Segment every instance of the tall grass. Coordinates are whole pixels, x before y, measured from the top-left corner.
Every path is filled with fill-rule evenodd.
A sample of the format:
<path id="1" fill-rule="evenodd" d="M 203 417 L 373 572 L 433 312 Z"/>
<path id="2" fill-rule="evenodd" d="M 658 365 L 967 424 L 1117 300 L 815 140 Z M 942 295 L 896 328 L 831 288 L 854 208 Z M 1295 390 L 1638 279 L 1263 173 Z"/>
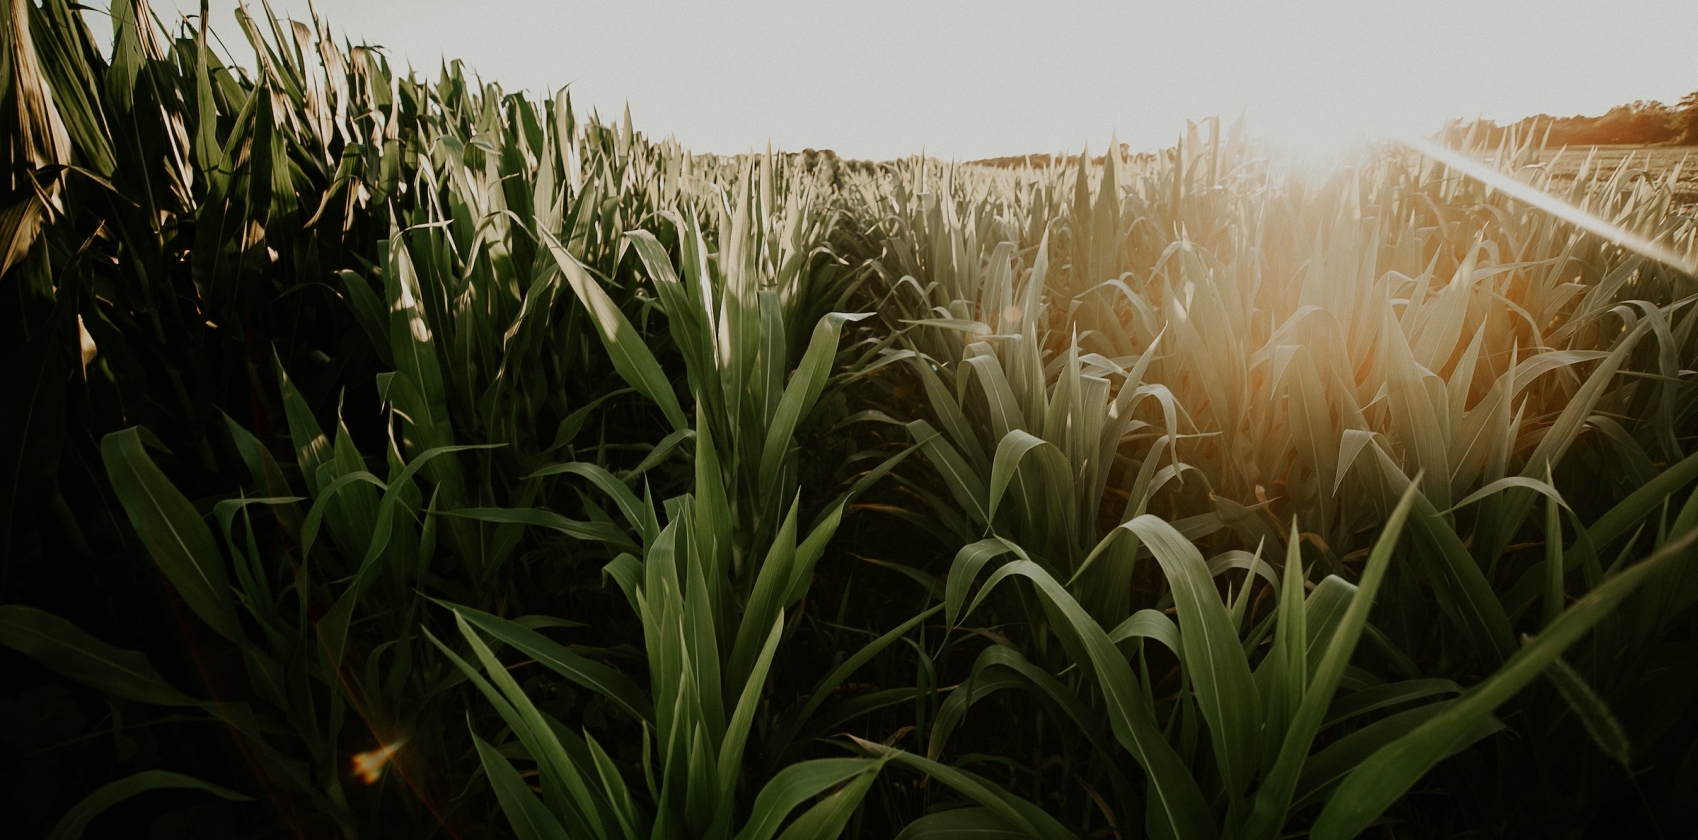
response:
<path id="1" fill-rule="evenodd" d="M 1419 834 L 1489 827 L 1544 836 L 1609 824 L 1669 832 L 1682 824 L 1698 730 L 1690 711 L 1698 466 L 1693 440 L 1694 279 L 1405 149 L 1365 148 L 1330 171 L 1296 170 L 1211 121 L 1157 156 L 1104 155 L 1009 171 L 915 159 L 874 165 L 779 153 L 705 157 L 573 108 L 569 98 L 507 93 L 448 64 L 430 81 L 394 71 L 378 49 L 336 43 L 327 26 L 239 12 L 252 69 L 221 60 L 205 24 L 165 26 L 138 0 L 113 3 L 114 45 L 100 50 L 68 3 L 13 1 L 5 18 L 8 196 L 0 216 L 7 321 L 0 490 L 0 642 L 13 651 L 11 713 L 58 723 L 6 735 L 12 762 L 49 791 L 15 810 L 16 831 L 71 837 L 147 813 L 155 832 L 366 836 L 677 837 L 1351 837 L 1377 824 Z M 1698 233 L 1672 198 L 1678 174 L 1586 170 L 1567 185 L 1550 175 L 1552 150 L 1509 133 L 1495 150 L 1450 137 L 1464 154 L 1692 260 Z M 166 787 L 223 796 L 166 812 Z"/>

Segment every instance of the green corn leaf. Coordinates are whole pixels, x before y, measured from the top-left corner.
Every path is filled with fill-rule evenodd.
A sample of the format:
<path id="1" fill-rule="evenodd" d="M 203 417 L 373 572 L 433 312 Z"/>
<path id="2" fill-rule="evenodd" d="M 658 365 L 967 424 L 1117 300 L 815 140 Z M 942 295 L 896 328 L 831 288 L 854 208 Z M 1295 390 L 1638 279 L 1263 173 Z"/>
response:
<path id="1" fill-rule="evenodd" d="M 1369 713 L 1389 707 L 1444 694 L 1460 694 L 1463 688 L 1450 680 L 1430 678 L 1398 681 L 1365 689 L 1337 698 L 1328 710 L 1326 719 L 1322 723 L 1323 729 L 1348 718 Z"/>
<path id="2" fill-rule="evenodd" d="M 943 608 L 938 604 L 909 619 L 858 650 L 818 683 L 806 701 L 788 720 L 773 739 L 777 744 L 789 741 L 823 704 L 833 691 L 875 656 L 887 648 L 925 620 L 935 615 Z"/>
<path id="3" fill-rule="evenodd" d="M 1507 616 L 1478 563 L 1462 540 L 1425 495 L 1416 493 L 1409 519 L 1411 530 L 1426 550 L 1416 552 L 1425 562 L 1441 608 L 1468 636 L 1475 655 L 1482 657 L 1489 664 L 1497 664 L 1507 659 L 1514 651 L 1513 636 Z M 1375 449 L 1385 477 L 1401 493 L 1416 483 L 1409 480 L 1376 444 Z"/>
<path id="4" fill-rule="evenodd" d="M 1635 528 L 1651 513 L 1663 504 L 1665 500 L 1698 477 L 1698 453 L 1670 466 L 1649 482 L 1638 488 L 1604 514 L 1587 529 L 1591 541 L 1600 550 Z"/>
<path id="5" fill-rule="evenodd" d="M 1255 756 L 1259 756 L 1260 699 L 1232 621 L 1217 591 L 1201 554 L 1170 525 L 1147 513 L 1125 526 L 1139 537 L 1160 563 L 1172 590 L 1178 614 L 1181 646 L 1188 673 L 1196 689 L 1202 715 L 1209 724 L 1213 746 L 1229 787 L 1235 796 L 1241 794 L 1250 781 Z"/>
<path id="6" fill-rule="evenodd" d="M 604 800 L 595 795 L 552 728 L 463 617 L 455 616 L 458 628 L 473 650 L 489 679 L 427 631 L 426 636 L 478 689 L 493 706 L 540 767 L 544 796 L 571 836 L 607 838 L 610 819 L 603 809 Z"/>
<path id="7" fill-rule="evenodd" d="M 1358 590 L 1356 586 L 1335 575 L 1329 575 L 1320 582 L 1303 602 L 1303 606 L 1309 679 L 1312 679 L 1338 626 L 1351 605 Z"/>
<path id="8" fill-rule="evenodd" d="M 1266 688 L 1267 712 L 1265 725 L 1268 736 L 1264 741 L 1264 760 L 1262 770 L 1265 775 L 1277 758 L 1279 747 L 1274 745 L 1274 733 L 1283 733 L 1303 702 L 1308 686 L 1307 608 L 1303 601 L 1305 574 L 1302 563 L 1300 540 L 1296 539 L 1298 521 L 1293 517 L 1290 533 L 1295 537 L 1288 541 L 1280 595 L 1275 617 L 1277 624 L 1272 648 L 1256 675 L 1260 678 L 1267 672 Z"/>
<path id="9" fill-rule="evenodd" d="M 1684 556 L 1685 550 L 1698 540 L 1698 531 L 1689 532 L 1667 543 L 1648 558 L 1611 577 L 1573 605 L 1485 681 L 1475 686 L 1442 712 L 1408 734 L 1375 752 L 1341 783 L 1315 824 L 1312 835 L 1321 840 L 1354 837 L 1443 757 L 1463 745 L 1492 711 L 1549 668 L 1562 652 L 1652 576 Z"/>
<path id="10" fill-rule="evenodd" d="M 682 429 L 670 433 L 654 446 L 638 465 L 630 470 L 628 477 L 640 476 L 671 458 L 682 446 L 684 442 L 695 438 L 696 434 L 693 429 Z"/>
<path id="11" fill-rule="evenodd" d="M 397 370 L 394 378 L 412 387 L 391 387 L 391 398 L 396 410 L 412 425 L 415 445 L 422 450 L 452 445 L 454 436 L 449 417 L 446 388 L 439 357 L 437 334 L 443 325 L 432 324 L 414 261 L 403 234 L 398 231 L 391 236 L 388 245 L 389 260 L 384 272 L 390 304 L 389 343 Z"/>
<path id="12" fill-rule="evenodd" d="M 797 427 L 817 401 L 827 382 L 843 324 L 868 318 L 872 313 L 830 313 L 820 320 L 815 329 L 802 359 L 779 401 L 761 451 L 757 487 L 767 490 L 773 488 L 784 456 Z"/>
<path id="13" fill-rule="evenodd" d="M 581 431 L 591 412 L 608 400 L 633 392 L 631 388 L 622 388 L 606 392 L 574 410 L 562 420 L 556 430 L 555 436 L 549 447 L 538 455 L 547 456 L 570 445 Z M 681 438 L 689 433 L 688 431 L 676 431 L 666 439 Z M 639 467 L 633 472 L 640 473 L 645 471 L 645 467 Z M 656 446 L 656 451 L 666 448 L 664 443 Z"/>
<path id="14" fill-rule="evenodd" d="M 311 409 L 283 368 L 281 360 L 274 355 L 273 359 L 278 375 L 290 436 L 296 450 L 297 462 L 310 494 L 316 497 L 320 493 L 319 478 L 320 467 L 332 458 L 332 444 L 320 426 Z"/>
<path id="15" fill-rule="evenodd" d="M 897 836 L 896 840 L 1026 840 L 1031 836 L 1015 828 L 990 809 L 979 806 L 952 809 L 926 814 L 909 823 Z"/>
<path id="16" fill-rule="evenodd" d="M 994 784 L 969 772 L 935 762 L 901 750 L 855 738 L 855 743 L 867 753 L 921 772 L 967 797 L 993 813 L 1007 825 L 1020 832 L 1020 836 L 1042 840 L 1076 840 L 1075 836 L 1052 817 L 1036 806 L 1003 790 Z"/>
<path id="17" fill-rule="evenodd" d="M 1068 475 L 1067 464 L 1059 449 L 1046 441 L 1019 429 L 1012 429 L 1002 438 L 995 453 L 989 490 L 989 517 L 994 520 L 998 506 L 1011 481 L 1021 472 L 1020 468 L 1027 455 L 1036 451 L 1046 474 L 1045 478 L 1021 479 L 1026 491 L 1018 496 L 1021 501 L 1030 505 L 1046 500 L 1053 502 L 1057 491 L 1069 496 L 1071 488 L 1057 487 L 1058 480 Z M 1024 512 L 1026 522 L 1038 522 L 1043 514 L 1034 509 L 1029 509 Z"/>
<path id="18" fill-rule="evenodd" d="M 623 531 L 610 523 L 573 520 L 549 510 L 525 508 L 465 508 L 457 510 L 438 511 L 441 516 L 464 518 L 494 523 L 528 525 L 546 528 L 581 540 L 602 542 L 631 550 L 638 548 Z"/>
<path id="19" fill-rule="evenodd" d="M 789 765 L 773 776 L 762 788 L 755 798 L 749 819 L 734 840 L 770 840 L 776 835 L 785 818 L 798 806 L 824 791 L 871 771 L 876 772 L 881 762 L 876 759 L 856 758 L 831 758 L 810 760 Z"/>
<path id="20" fill-rule="evenodd" d="M 987 464 L 982 448 L 954 394 L 950 393 L 931 363 L 923 357 L 913 358 L 910 367 L 918 373 L 927 393 L 928 403 L 948 433 L 953 446 L 957 448 L 977 470 L 982 471 Z"/>
<path id="21" fill-rule="evenodd" d="M 338 503 L 339 494 L 357 482 L 364 482 L 380 490 L 387 491 L 390 487 L 368 471 L 358 471 L 342 475 L 320 488 L 315 495 L 313 504 L 302 523 L 301 538 L 301 555 L 303 559 L 310 557 L 312 548 L 316 543 L 320 527 L 331 508 Z"/>
<path id="22" fill-rule="evenodd" d="M 877 762 L 871 767 L 854 777 L 838 790 L 830 794 L 803 813 L 780 835 L 779 840 L 834 840 L 839 837 L 868 791 L 884 762 Z"/>
<path id="23" fill-rule="evenodd" d="M 593 464 L 581 462 L 568 462 L 544 467 L 526 476 L 527 480 L 562 474 L 576 475 L 587 479 L 614 500 L 633 530 L 644 536 L 644 540 L 652 540 L 655 535 L 646 533 L 646 527 L 651 516 L 644 513 L 643 504 L 625 483 L 604 469 Z"/>
<path id="24" fill-rule="evenodd" d="M 161 770 L 146 770 L 104 785 L 89 794 L 80 801 L 57 822 L 47 835 L 48 840 L 78 840 L 93 820 L 110 808 L 136 795 L 154 790 L 171 789 L 189 789 L 203 791 L 230 801 L 250 801 L 249 797 L 235 791 L 178 773 Z"/>
<path id="25" fill-rule="evenodd" d="M 610 667 L 575 653 L 528 627 L 469 607 L 439 602 L 474 627 L 498 641 L 512 646 L 551 670 L 608 698 L 640 721 L 653 721 L 653 710 L 649 698 L 627 677 Z"/>
<path id="26" fill-rule="evenodd" d="M 1547 481 L 1518 476 L 1510 476 L 1489 483 L 1441 513 L 1447 514 L 1494 495 L 1513 488 L 1527 489 L 1545 495 L 1549 501 L 1566 509 L 1568 506 L 1556 489 Z"/>
<path id="27" fill-rule="evenodd" d="M 994 645 L 981 652 L 968 679 L 950 693 L 939 707 L 927 748 L 927 759 L 937 760 L 952 733 L 964 718 L 971 705 L 1003 689 L 1017 689 L 1031 693 L 1059 720 L 1066 720 L 1086 736 L 1094 748 L 1107 758 L 1117 755 L 1120 749 L 1109 738 L 1100 715 L 1086 706 L 1072 690 L 1055 677 L 1034 665 L 1017 651 L 1000 645 Z M 1112 774 L 1118 784 L 1124 784 L 1125 780 L 1116 772 Z"/>
<path id="28" fill-rule="evenodd" d="M 601 340 L 619 374 L 632 387 L 658 405 L 674 429 L 684 430 L 689 424 L 669 381 L 640 335 L 597 282 L 569 252 L 548 232 L 542 231 L 544 243 L 596 325 Z"/>
<path id="29" fill-rule="evenodd" d="M 962 608 L 980 571 L 989 561 L 1005 554 L 1014 553 L 1026 560 L 1024 551 L 1000 537 L 991 537 L 963 547 L 957 552 L 946 579 L 945 608 L 946 623 L 952 627 L 956 625 L 962 613 Z"/>
<path id="30" fill-rule="evenodd" d="M 1454 700 L 1444 700 L 1389 715 L 1345 735 L 1305 760 L 1291 810 L 1302 809 L 1322 799 L 1333 786 L 1379 749 L 1405 735 L 1444 710 Z M 1503 729 L 1503 725 L 1495 716 L 1486 716 L 1463 741 L 1472 743 Z"/>
<path id="31" fill-rule="evenodd" d="M 790 569 L 790 583 L 782 604 L 785 609 L 791 608 L 805 596 L 811 583 L 815 567 L 825 552 L 827 546 L 841 524 L 845 506 L 865 485 L 858 481 L 856 487 L 828 510 L 796 548 L 795 557 Z M 902 458 L 904 454 L 898 454 L 862 480 L 876 479 L 878 473 Z"/>
<path id="32" fill-rule="evenodd" d="M 227 428 L 247 469 L 256 489 L 262 494 L 287 494 L 290 489 L 280 467 L 271 453 L 256 437 L 238 424 L 226 414 L 225 419 Z M 298 513 L 293 515 L 298 519 Z"/>
<path id="33" fill-rule="evenodd" d="M 99 640 L 62 618 L 34 607 L 13 604 L 0 606 L 0 643 L 32 658 L 42 665 L 71 680 L 125 699 L 165 706 L 201 706 L 206 704 L 177 690 L 153 667 L 144 653 L 115 647 Z"/>
<path id="34" fill-rule="evenodd" d="M 1558 618 L 1564 606 L 1566 564 L 1563 555 L 1561 520 L 1558 511 L 1558 501 L 1554 498 L 1548 498 L 1546 506 L 1545 549 L 1545 594 L 1541 626 L 1548 625 Z M 1551 477 L 1547 466 L 1546 484 L 1550 483 Z"/>
<path id="35" fill-rule="evenodd" d="M 106 435 L 101 441 L 101 451 L 109 479 L 133 526 L 155 561 L 192 611 L 222 636 L 240 645 L 248 642 L 237 617 L 222 557 L 207 525 L 184 496 L 168 480 L 145 451 L 138 428 L 134 427 Z"/>
<path id="36" fill-rule="evenodd" d="M 374 351 L 385 365 L 393 365 L 393 356 L 388 334 L 388 319 L 383 305 L 371 288 L 367 280 L 356 272 L 349 270 L 337 272 L 347 292 L 346 303 L 356 322 L 366 334 Z"/>
<path id="37" fill-rule="evenodd" d="M 1110 640 L 1116 644 L 1134 638 L 1144 638 L 1153 639 L 1167 648 L 1176 655 L 1183 655 L 1179 629 L 1169 617 L 1163 613 L 1152 609 L 1143 609 L 1128 618 L 1108 633 Z"/>
<path id="38" fill-rule="evenodd" d="M 1112 640 L 1056 579 L 1035 563 L 1021 559 L 996 570 L 963 614 L 971 614 L 1000 582 L 1014 576 L 1026 577 L 1059 619 L 1053 626 L 1079 657 L 1089 663 L 1101 690 L 1114 735 L 1142 766 L 1150 782 L 1153 801 L 1161 807 L 1149 807 L 1145 818 L 1152 831 L 1182 840 L 1215 837 L 1219 833 L 1196 781 L 1161 731 L 1145 699 L 1142 685 Z M 1244 657 L 1235 635 L 1231 635 L 1232 647 L 1238 657 Z"/>
<path id="39" fill-rule="evenodd" d="M 782 600 L 790 583 L 792 567 L 796 553 L 796 520 L 800 503 L 799 497 L 792 505 L 757 573 L 755 582 L 742 616 L 727 664 L 727 685 L 743 684 L 761 650 L 772 621 L 783 609 Z"/>
<path id="40" fill-rule="evenodd" d="M 746 679 L 721 743 L 717 769 L 721 787 L 720 798 L 722 803 L 733 802 L 737 780 L 742 774 L 741 762 L 744 750 L 766 682 L 772 659 L 782 636 L 784 612 L 780 610 L 775 618 L 766 640 Z M 720 809 L 721 822 L 728 827 L 731 809 L 723 804 Z"/>
<path id="41" fill-rule="evenodd" d="M 520 840 L 564 840 L 569 837 L 559 823 L 532 791 L 508 760 L 474 733 L 473 738 L 481 763 L 505 815 Z"/>
<path id="42" fill-rule="evenodd" d="M 1325 648 L 1325 653 L 1287 729 L 1275 735 L 1283 739 L 1278 756 L 1257 794 L 1244 831 L 1246 838 L 1275 838 L 1283 826 L 1307 755 L 1355 649 L 1404 526 L 1420 493 L 1415 482 L 1411 482 L 1389 517 L 1371 552 L 1356 591 Z"/>
<path id="43" fill-rule="evenodd" d="M 611 802 L 613 811 L 627 840 L 635 840 L 643 830 L 646 822 L 644 815 L 640 814 L 621 773 L 620 769 L 595 738 L 585 732 L 585 745 L 590 752 L 603 788 Z"/>
<path id="44" fill-rule="evenodd" d="M 603 579 L 612 578 L 626 596 L 634 613 L 640 613 L 639 590 L 644 568 L 643 563 L 630 553 L 622 553 L 603 567 Z"/>
<path id="45" fill-rule="evenodd" d="M 924 420 L 914 420 L 907 425 L 911 436 L 939 472 L 960 508 L 977 524 L 983 527 L 989 524 L 988 491 L 984 483 L 947 441 Z"/>

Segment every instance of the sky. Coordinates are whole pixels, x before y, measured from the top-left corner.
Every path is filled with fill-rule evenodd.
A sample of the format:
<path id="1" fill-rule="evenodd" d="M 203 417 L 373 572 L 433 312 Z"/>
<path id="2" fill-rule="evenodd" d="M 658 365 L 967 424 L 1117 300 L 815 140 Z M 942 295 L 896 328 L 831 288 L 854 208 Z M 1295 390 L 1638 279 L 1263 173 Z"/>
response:
<path id="1" fill-rule="evenodd" d="M 1595 115 L 1634 99 L 1673 102 L 1698 88 L 1693 33 L 1698 31 L 1698 3 L 1693 0 L 1356 0 L 1352 2 L 1259 2 L 1228 0 L 1015 3 L 998 0 L 732 1 L 618 0 L 316 0 L 316 7 L 340 37 L 385 47 L 393 65 L 434 75 L 443 58 L 456 59 L 505 89 L 550 92 L 568 84 L 575 104 L 615 118 L 628 104 L 638 129 L 702 152 L 737 153 L 766 147 L 832 149 L 844 157 L 886 159 L 917 153 L 956 159 L 1105 148 L 1113 137 L 1139 151 L 1168 147 L 1192 119 L 1245 117 L 1247 130 L 1299 151 L 1331 150 L 1354 140 L 1432 134 L 1449 118 L 1485 117 L 1505 122 L 1535 113 Z M 233 14 L 237 0 L 211 0 L 211 26 L 241 65 L 254 62 Z M 155 13 L 168 21 L 199 13 L 200 0 L 151 0 Z M 310 20 L 307 0 L 272 0 L 278 15 Z M 85 13 L 100 38 L 108 30 L 102 13 Z"/>

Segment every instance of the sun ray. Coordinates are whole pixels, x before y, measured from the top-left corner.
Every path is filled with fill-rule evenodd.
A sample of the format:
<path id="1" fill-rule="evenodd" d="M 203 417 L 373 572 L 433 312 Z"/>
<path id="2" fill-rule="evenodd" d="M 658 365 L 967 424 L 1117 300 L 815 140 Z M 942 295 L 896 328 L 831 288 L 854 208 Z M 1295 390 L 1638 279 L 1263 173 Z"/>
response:
<path id="1" fill-rule="evenodd" d="M 1631 251 L 1689 274 L 1698 274 L 1698 264 L 1658 242 L 1648 239 L 1515 178 L 1509 174 L 1426 139 L 1405 137 L 1398 141 L 1405 146 L 1507 195 L 1540 209 Z"/>

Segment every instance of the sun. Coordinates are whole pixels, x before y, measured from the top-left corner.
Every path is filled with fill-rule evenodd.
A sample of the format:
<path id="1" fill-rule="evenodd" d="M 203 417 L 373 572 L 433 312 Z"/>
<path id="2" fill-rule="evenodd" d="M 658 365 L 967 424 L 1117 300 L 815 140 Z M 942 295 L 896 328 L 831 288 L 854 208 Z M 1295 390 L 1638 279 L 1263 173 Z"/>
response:
<path id="1" fill-rule="evenodd" d="M 1371 101 L 1329 88 L 1296 86 L 1249 99 L 1242 105 L 1246 134 L 1258 139 L 1273 153 L 1296 162 L 1323 165 L 1345 162 L 1354 154 L 1366 149 L 1380 148 L 1397 138 L 1422 129 L 1424 124 L 1413 109 L 1400 109 L 1388 103 Z"/>
<path id="2" fill-rule="evenodd" d="M 1388 141 L 1391 135 L 1348 113 L 1321 115 L 1303 115 L 1299 114 L 1277 115 L 1249 122 L 1247 128 L 1250 135 L 1259 139 L 1275 154 L 1297 163 L 1321 166 L 1330 166 L 1343 162 L 1356 152 Z"/>

